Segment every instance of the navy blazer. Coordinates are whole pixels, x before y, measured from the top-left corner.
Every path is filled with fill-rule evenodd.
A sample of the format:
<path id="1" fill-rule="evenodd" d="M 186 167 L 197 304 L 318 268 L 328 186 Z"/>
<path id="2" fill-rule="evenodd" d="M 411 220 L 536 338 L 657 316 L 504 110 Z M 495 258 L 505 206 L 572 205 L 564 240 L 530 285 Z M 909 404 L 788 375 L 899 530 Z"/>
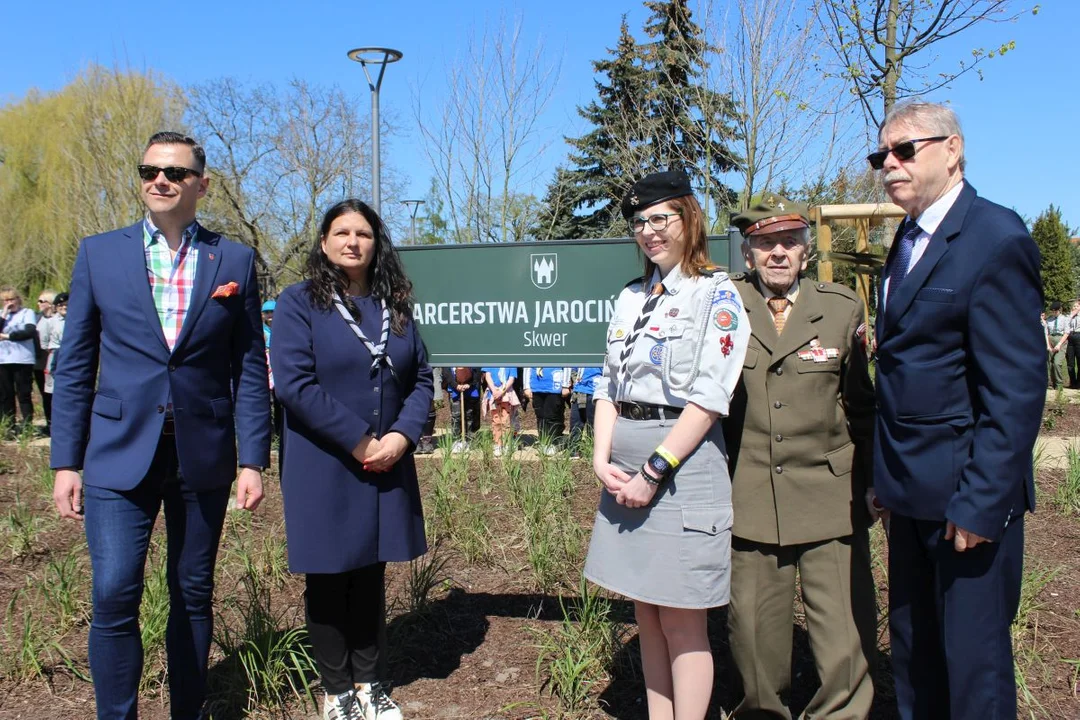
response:
<path id="1" fill-rule="evenodd" d="M 408 561 L 426 552 L 423 515 L 414 459 L 410 449 L 387 473 L 366 472 L 351 452 L 367 434 L 380 438 L 395 430 L 417 444 L 433 399 L 433 374 L 415 324 L 409 319 L 403 335 L 389 334 L 388 349 L 397 377 L 384 366 L 371 373 L 372 355 L 335 309 L 316 309 L 306 291 L 307 282 L 286 288 L 277 300 L 270 353 L 277 397 L 285 408 L 282 483 L 290 571 L 300 573 L 340 573 L 382 561 Z M 382 320 L 373 312 L 362 315 L 361 326 L 369 338 L 377 339 Z"/>
<path id="2" fill-rule="evenodd" d="M 875 490 L 884 506 L 903 515 L 924 520 L 950 520 L 958 526 L 993 540 L 1000 538 L 1009 519 L 1035 507 L 1032 454 L 1041 421 L 1047 383 L 1045 342 L 1039 320 L 1043 301 L 1039 251 L 1017 213 L 980 198 L 968 183 L 929 241 L 926 251 L 886 304 L 877 321 L 877 415 L 875 445 Z M 894 243 L 882 277 L 886 277 L 899 243 Z"/>
<path id="3" fill-rule="evenodd" d="M 168 348 L 151 293 L 145 262 L 143 227 L 142 223 L 82 240 L 73 269 L 65 331 L 56 366 L 51 457 L 51 467 L 82 469 L 85 484 L 122 491 L 134 488 L 146 476 L 160 439 L 168 403 L 173 405 L 177 452 L 181 473 L 190 488 L 205 490 L 232 484 L 237 472 L 237 446 L 240 465 L 269 466 L 270 428 L 270 400 L 259 310 L 260 302 L 253 250 L 200 227 L 196 239 L 199 256 L 189 309 L 173 351 Z M 236 281 L 240 293 L 228 298 L 210 298 L 217 286 Z"/>

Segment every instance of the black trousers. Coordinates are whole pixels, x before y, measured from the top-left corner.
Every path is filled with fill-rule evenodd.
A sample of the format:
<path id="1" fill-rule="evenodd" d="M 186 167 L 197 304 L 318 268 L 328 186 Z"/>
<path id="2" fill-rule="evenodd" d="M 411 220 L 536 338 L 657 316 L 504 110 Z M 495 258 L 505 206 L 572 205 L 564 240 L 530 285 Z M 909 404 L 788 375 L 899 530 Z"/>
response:
<path id="1" fill-rule="evenodd" d="M 539 438 L 553 443 L 559 442 L 563 434 L 565 426 L 565 401 L 561 393 L 533 392 L 533 403 L 536 415 Z"/>
<path id="2" fill-rule="evenodd" d="M 34 380 L 42 399 L 42 406 L 46 422 L 46 429 L 51 428 L 51 411 L 52 393 L 45 392 L 45 374 L 44 370 L 40 370 L 34 369 L 33 374 Z"/>
<path id="3" fill-rule="evenodd" d="M 386 661 L 385 608 L 385 562 L 338 574 L 306 574 L 306 623 L 315 660 L 326 693 L 337 695 L 353 689 L 356 683 L 371 683 L 385 678 Z"/>
<path id="4" fill-rule="evenodd" d="M 481 422 L 481 400 L 479 396 L 475 397 L 465 394 L 464 398 L 465 414 L 465 439 L 470 440 L 480 428 Z M 457 440 L 461 438 L 461 395 L 458 400 L 451 399 L 448 394 L 447 398 L 450 405 L 451 426 L 450 428 L 452 439 Z"/>
<path id="5" fill-rule="evenodd" d="M 1080 372 L 1078 372 L 1078 366 L 1080 366 L 1080 332 L 1074 332 L 1069 335 L 1066 345 L 1066 362 L 1070 387 L 1076 387 L 1080 381 Z"/>
<path id="6" fill-rule="evenodd" d="M 33 364 L 0 364 L 0 422 L 9 417 L 13 425 L 16 419 L 16 400 L 17 398 L 23 424 L 29 425 L 32 421 L 33 417 L 32 385 L 33 381 Z"/>

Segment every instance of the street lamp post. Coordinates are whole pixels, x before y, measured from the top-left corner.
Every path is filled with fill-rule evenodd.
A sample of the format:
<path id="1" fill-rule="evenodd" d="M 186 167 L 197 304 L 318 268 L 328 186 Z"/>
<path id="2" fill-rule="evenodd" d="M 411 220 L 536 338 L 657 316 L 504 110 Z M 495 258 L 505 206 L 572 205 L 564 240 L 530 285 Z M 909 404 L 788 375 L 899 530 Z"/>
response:
<path id="1" fill-rule="evenodd" d="M 372 95 L 372 185 L 373 205 L 376 212 L 381 216 L 380 147 L 379 93 L 386 66 L 401 59 L 402 53 L 394 49 L 375 47 L 363 47 L 350 50 L 347 54 L 350 59 L 360 63 L 367 78 Z M 380 66 L 377 77 L 373 82 L 368 69 L 368 64 Z"/>
<path id="2" fill-rule="evenodd" d="M 423 200 L 403 200 L 402 203 L 411 208 L 411 221 L 410 244 L 416 244 L 416 217 L 419 206 L 426 202 Z"/>

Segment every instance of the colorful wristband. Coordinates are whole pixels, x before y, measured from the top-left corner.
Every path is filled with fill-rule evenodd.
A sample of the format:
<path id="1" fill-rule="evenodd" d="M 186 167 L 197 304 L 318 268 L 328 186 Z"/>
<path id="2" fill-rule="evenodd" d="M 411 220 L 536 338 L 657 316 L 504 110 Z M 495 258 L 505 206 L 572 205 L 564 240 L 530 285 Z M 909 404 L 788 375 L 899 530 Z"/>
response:
<path id="1" fill-rule="evenodd" d="M 680 463 L 679 459 L 662 445 L 661 445 L 656 448 L 654 452 L 659 455 L 668 462 L 672 469 L 677 468 Z"/>

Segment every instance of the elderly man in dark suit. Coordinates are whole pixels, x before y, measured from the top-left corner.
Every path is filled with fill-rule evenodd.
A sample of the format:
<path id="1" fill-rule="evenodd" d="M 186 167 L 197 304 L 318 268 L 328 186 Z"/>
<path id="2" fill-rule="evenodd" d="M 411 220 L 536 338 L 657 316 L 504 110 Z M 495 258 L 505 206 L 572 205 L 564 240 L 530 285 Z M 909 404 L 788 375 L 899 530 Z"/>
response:
<path id="1" fill-rule="evenodd" d="M 876 642 L 876 616 L 868 533 L 873 512 L 865 500 L 871 472 L 875 393 L 868 374 L 864 311 L 855 293 L 840 284 L 816 282 L 800 277 L 809 256 L 809 223 L 807 206 L 767 193 L 759 203 L 732 219 L 744 236 L 743 251 L 750 272 L 732 277 L 750 320 L 751 334 L 741 378 L 723 427 L 733 476 L 732 591 L 729 618 L 730 645 L 744 695 L 732 716 L 738 718 L 791 718 L 786 702 L 791 682 L 793 606 L 797 574 L 802 591 L 811 646 L 821 683 L 805 711 L 806 718 L 864 718 L 874 698 L 869 666 Z"/>
<path id="2" fill-rule="evenodd" d="M 1020 600 L 1025 512 L 1035 507 L 1031 455 L 1040 424 L 1046 388 L 1046 346 L 1038 320 L 1043 301 L 1038 250 L 1017 214 L 980 197 L 964 178 L 964 140 L 956 115 L 944 106 L 914 102 L 896 107 L 887 115 L 879 134 L 879 150 L 868 157 L 891 199 L 907 212 L 885 265 L 877 326 L 878 416 L 875 441 L 875 500 L 891 513 L 889 571 L 892 660 L 900 717 L 1003 720 L 1017 717 L 1010 627 Z"/>
<path id="3" fill-rule="evenodd" d="M 201 719 L 213 625 L 212 597 L 215 561 L 232 482 L 237 477 L 236 507 L 254 511 L 262 497 L 261 471 L 269 464 L 270 414 L 267 368 L 260 325 L 254 251 L 203 228 L 195 219 L 197 201 L 206 193 L 205 152 L 193 139 L 176 133 L 158 133 L 150 139 L 138 169 L 147 216 L 134 226 L 83 239 L 75 261 L 63 342 L 57 359 L 51 465 L 55 470 L 54 500 L 62 517 L 84 520 L 93 578 L 89 658 L 99 720 L 134 720 L 143 661 L 138 619 L 146 555 L 156 517 L 164 505 L 168 546 L 167 575 L 171 601 L 166 638 L 171 711 L 173 720 Z"/>

